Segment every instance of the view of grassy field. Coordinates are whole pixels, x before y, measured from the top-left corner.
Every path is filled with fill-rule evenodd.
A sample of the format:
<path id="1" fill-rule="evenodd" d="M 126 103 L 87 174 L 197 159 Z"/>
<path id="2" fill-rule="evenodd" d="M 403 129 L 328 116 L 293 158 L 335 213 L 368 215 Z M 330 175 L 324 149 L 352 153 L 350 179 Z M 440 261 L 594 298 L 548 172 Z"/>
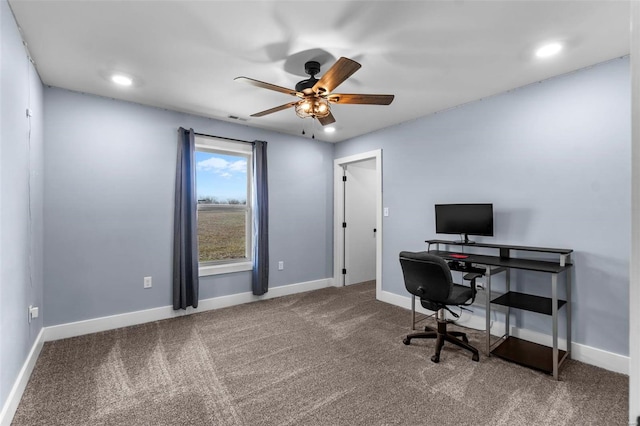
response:
<path id="1" fill-rule="evenodd" d="M 245 211 L 238 209 L 211 209 L 211 210 L 198 210 L 198 227 L 199 261 L 203 262 L 242 258 L 245 254 Z"/>

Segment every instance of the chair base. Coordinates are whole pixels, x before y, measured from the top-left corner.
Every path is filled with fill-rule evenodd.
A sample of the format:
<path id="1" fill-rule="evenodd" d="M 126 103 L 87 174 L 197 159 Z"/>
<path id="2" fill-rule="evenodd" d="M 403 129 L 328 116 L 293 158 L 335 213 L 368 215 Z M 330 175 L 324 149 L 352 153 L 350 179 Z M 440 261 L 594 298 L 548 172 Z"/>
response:
<path id="1" fill-rule="evenodd" d="M 436 339 L 436 352 L 431 358 L 431 362 L 438 363 L 440 360 L 440 354 L 445 341 L 449 342 L 472 352 L 472 361 L 479 362 L 479 353 L 477 349 L 469 344 L 466 333 L 458 331 L 446 331 L 447 320 L 437 320 L 437 330 L 427 326 L 424 332 L 415 333 L 407 335 L 403 340 L 404 345 L 409 345 L 411 340 L 415 338 L 421 338 Z"/>

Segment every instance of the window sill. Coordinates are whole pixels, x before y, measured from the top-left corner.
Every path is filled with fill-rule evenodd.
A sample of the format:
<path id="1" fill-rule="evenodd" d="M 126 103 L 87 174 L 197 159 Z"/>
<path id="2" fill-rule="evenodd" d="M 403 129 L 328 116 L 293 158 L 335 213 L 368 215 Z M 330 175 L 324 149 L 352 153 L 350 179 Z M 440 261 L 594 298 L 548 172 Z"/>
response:
<path id="1" fill-rule="evenodd" d="M 233 263 L 214 265 L 199 266 L 199 277 L 231 273 L 237 272 L 250 271 L 253 269 L 252 262 L 236 262 L 238 263 Z"/>

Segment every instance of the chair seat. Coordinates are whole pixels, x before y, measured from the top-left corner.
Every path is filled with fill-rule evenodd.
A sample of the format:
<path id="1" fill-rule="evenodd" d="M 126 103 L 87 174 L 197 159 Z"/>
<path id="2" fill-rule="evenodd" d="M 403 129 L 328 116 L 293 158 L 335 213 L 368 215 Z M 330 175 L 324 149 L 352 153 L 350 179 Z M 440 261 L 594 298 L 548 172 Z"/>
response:
<path id="1" fill-rule="evenodd" d="M 452 289 L 451 294 L 446 304 L 457 305 L 463 304 L 469 300 L 473 298 L 473 291 L 470 287 L 456 284 L 454 282 Z"/>
<path id="2" fill-rule="evenodd" d="M 470 287 L 456 284 L 454 283 L 451 290 L 451 293 L 448 299 L 447 299 L 440 305 L 463 305 L 469 300 L 473 298 L 473 291 Z M 437 304 L 431 301 L 421 299 L 422 306 L 426 309 L 432 310 L 436 310 Z"/>

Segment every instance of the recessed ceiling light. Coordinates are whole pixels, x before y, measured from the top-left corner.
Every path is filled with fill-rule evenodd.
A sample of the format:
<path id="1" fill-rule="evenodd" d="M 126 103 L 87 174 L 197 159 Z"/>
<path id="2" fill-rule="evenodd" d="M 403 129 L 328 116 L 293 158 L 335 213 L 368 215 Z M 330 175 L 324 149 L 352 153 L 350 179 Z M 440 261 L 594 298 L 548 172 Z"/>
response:
<path id="1" fill-rule="evenodd" d="M 562 50 L 562 46 L 560 43 L 554 42 L 555 43 L 550 43 L 543 46 L 542 46 L 536 50 L 536 56 L 540 58 L 544 58 L 552 56 L 558 53 Z"/>
<path id="2" fill-rule="evenodd" d="M 336 131 L 335 127 L 325 127 L 324 130 L 327 133 L 332 133 Z"/>
<path id="3" fill-rule="evenodd" d="M 124 86 L 131 86 L 133 82 L 132 78 L 129 77 L 121 74 L 115 74 L 111 76 L 111 81 L 119 85 Z"/>

